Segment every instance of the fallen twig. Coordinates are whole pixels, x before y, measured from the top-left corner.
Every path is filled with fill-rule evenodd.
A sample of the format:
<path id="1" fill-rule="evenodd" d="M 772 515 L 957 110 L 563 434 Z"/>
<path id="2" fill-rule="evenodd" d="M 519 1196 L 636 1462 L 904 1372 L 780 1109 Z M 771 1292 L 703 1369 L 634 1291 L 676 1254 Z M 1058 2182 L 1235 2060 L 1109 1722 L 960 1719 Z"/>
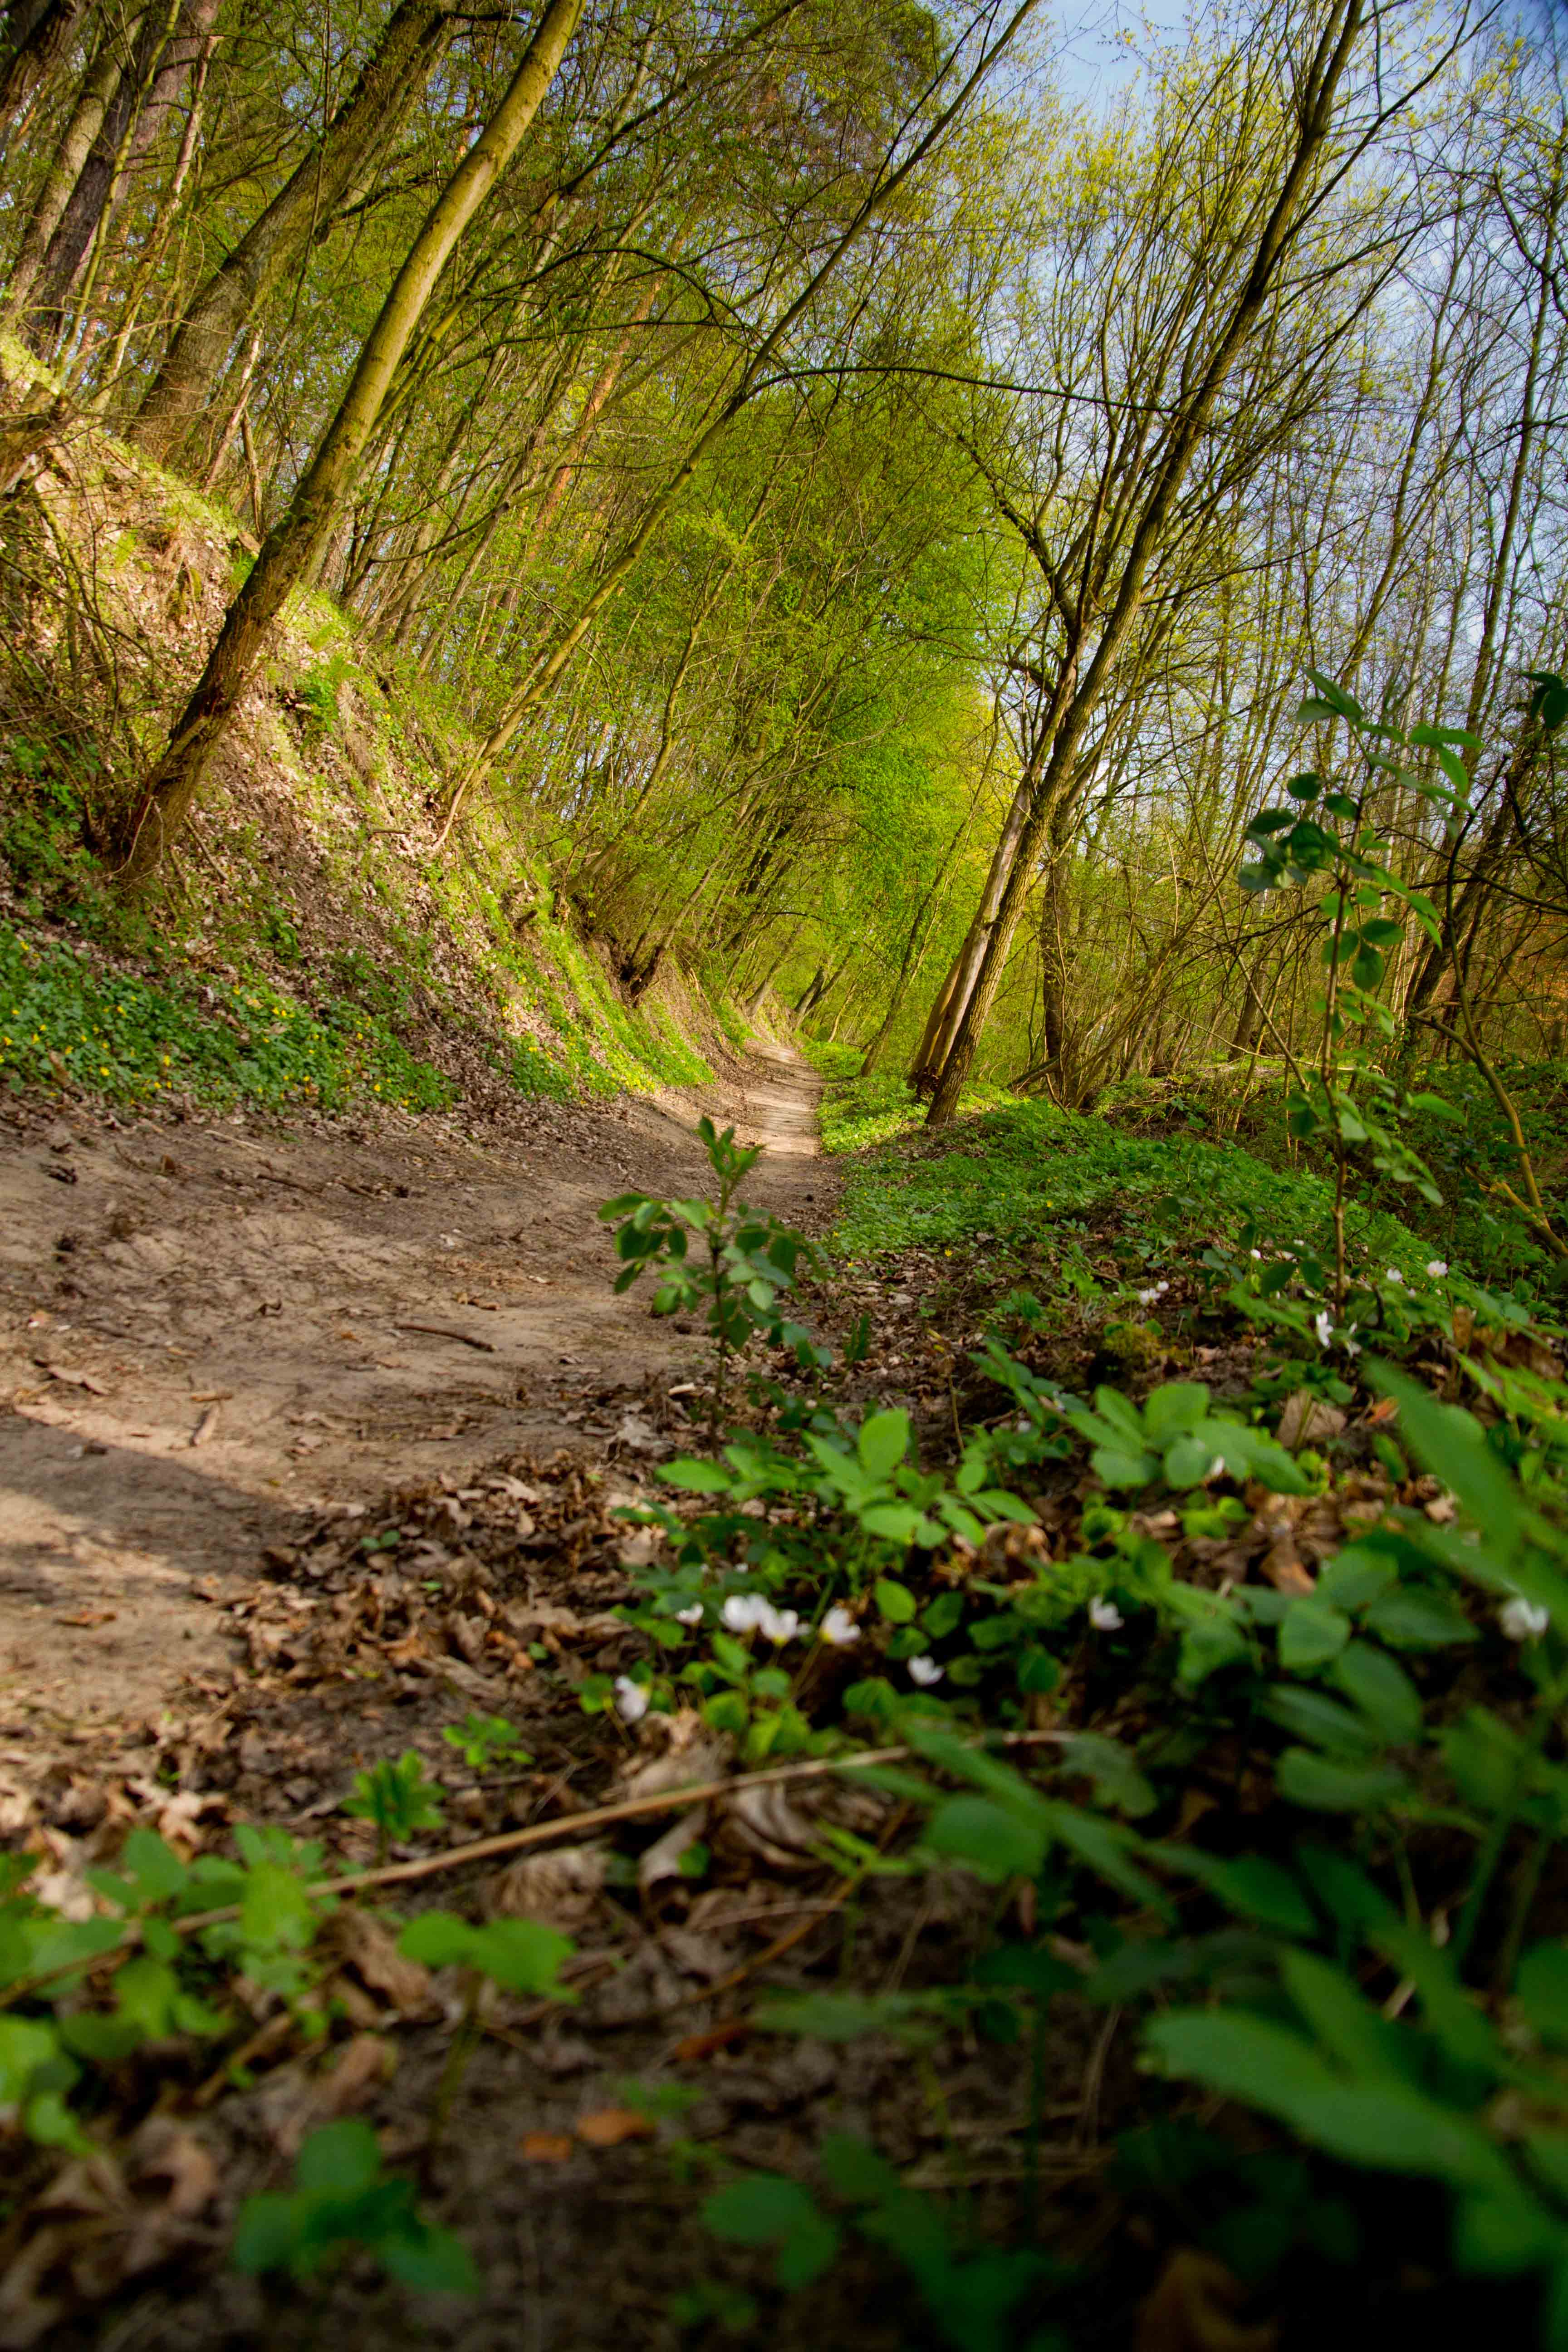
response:
<path id="1" fill-rule="evenodd" d="M 488 1340 L 451 1327 L 426 1322 L 399 1321 L 392 1327 L 398 1331 L 423 1333 L 444 1337 L 458 1341 L 481 1352 L 497 1352 L 495 1345 Z"/>
<path id="2" fill-rule="evenodd" d="M 626 1821 L 709 1803 L 745 1790 L 906 1760 L 921 1752 L 908 1744 L 828 1759 L 816 1759 L 710 1782 L 690 1784 L 576 1812 L 406 1862 L 311 1883 L 306 1891 L 311 1897 L 353 1895 L 374 1887 L 408 1883 L 470 1864 Z M 78 1959 L 7 1987 L 0 1996 L 0 2011 L 64 1973 L 90 1975 L 142 1940 L 140 1922 L 130 1922 L 120 1943 L 85 1964 Z M 239 1917 L 241 1906 L 233 1904 L 176 1919 L 169 1923 L 179 1935 L 190 1935 Z M 1061 1743 L 1073 1735 L 1058 1730 L 1031 1730 L 991 1735 L 973 1745 L 1013 1747 Z"/>
<path id="3" fill-rule="evenodd" d="M 816 1759 L 714 1781 L 687 1785 L 587 1810 L 413 1860 L 315 1885 L 310 1894 L 348 1894 L 376 1885 L 407 1883 L 461 1865 L 624 1821 L 708 1803 L 744 1790 L 905 1760 L 920 1753 L 912 1746 L 903 1745 L 828 1759 Z M 995 1735 L 975 1745 L 1018 1746 L 1061 1743 L 1072 1735 L 1058 1730 L 1033 1730 Z M 203 1916 L 199 1920 L 175 1923 L 180 1927 L 206 1926 L 238 1915 L 236 1908 Z"/>

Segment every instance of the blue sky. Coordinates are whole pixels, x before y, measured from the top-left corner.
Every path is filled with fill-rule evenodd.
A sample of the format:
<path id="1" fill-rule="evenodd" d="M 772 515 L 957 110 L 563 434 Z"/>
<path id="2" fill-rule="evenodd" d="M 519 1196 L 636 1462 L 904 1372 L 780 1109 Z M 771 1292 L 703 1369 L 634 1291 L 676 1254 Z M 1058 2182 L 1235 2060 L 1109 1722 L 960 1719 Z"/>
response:
<path id="1" fill-rule="evenodd" d="M 1137 75 L 1145 31 L 1167 35 L 1179 29 L 1186 12 L 1179 0 L 1151 0 L 1148 5 L 1132 5 L 1132 0 L 1095 0 L 1095 5 L 1066 7 L 1047 45 L 1057 58 L 1057 79 L 1067 97 L 1109 100 L 1120 94 Z"/>

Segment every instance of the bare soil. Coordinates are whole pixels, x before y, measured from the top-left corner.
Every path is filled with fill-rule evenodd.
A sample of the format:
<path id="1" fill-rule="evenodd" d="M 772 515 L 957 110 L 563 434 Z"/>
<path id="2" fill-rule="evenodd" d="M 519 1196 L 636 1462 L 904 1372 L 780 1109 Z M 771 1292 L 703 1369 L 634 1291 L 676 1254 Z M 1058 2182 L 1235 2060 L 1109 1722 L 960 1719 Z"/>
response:
<path id="1" fill-rule="evenodd" d="M 0 1146 L 7 1410 L 0 1419 L 0 1822 L 51 1858 L 62 1902 L 136 1818 L 197 1852 L 247 1818 L 324 1839 L 338 1864 L 373 1859 L 369 1832 L 341 1811 L 353 1768 L 413 1746 L 447 1781 L 446 1824 L 399 1858 L 733 1768 L 731 1747 L 685 1715 L 625 1730 L 577 1706 L 581 1675 L 626 1664 L 638 1639 L 605 1612 L 632 1591 L 616 1507 L 680 1440 L 686 1381 L 704 1353 L 697 1332 L 651 1318 L 637 1289 L 616 1300 L 598 1203 L 618 1190 L 695 1191 L 706 1170 L 690 1123 L 706 1108 L 767 1149 L 748 1193 L 807 1228 L 830 1221 L 835 1181 L 816 1154 L 813 1073 L 775 1049 L 699 1098 L 536 1111 L 526 1137 L 473 1136 L 431 1121 L 365 1129 L 21 1116 Z M 824 2133 L 848 2130 L 945 2182 L 944 2129 L 907 2048 L 876 2034 L 847 2049 L 754 2032 L 747 2011 L 758 1987 L 831 1981 L 843 1963 L 884 1990 L 942 1979 L 984 1928 L 983 1912 L 950 1881 L 875 1880 L 851 1904 L 817 1852 L 820 1815 L 890 1835 L 890 1801 L 822 1785 L 718 1805 L 694 1822 L 713 1843 L 706 1883 L 647 1874 L 668 1818 L 636 1829 L 637 1892 L 612 1900 L 604 1840 L 555 1846 L 508 1866 L 461 1864 L 399 1896 L 548 1919 L 574 1935 L 574 2008 L 501 2004 L 436 2138 L 458 1989 L 392 1955 L 395 1922 L 345 1911 L 329 2044 L 258 2031 L 244 2090 L 174 2055 L 129 2147 L 55 2182 L 39 2151 L 0 2229 L 0 2343 L 83 2352 L 310 2352 L 345 2331 L 381 2352 L 447 2343 L 468 2352 L 673 2352 L 694 2338 L 675 2315 L 682 2294 L 763 2293 L 747 2338 L 795 2352 L 830 2343 L 888 2352 L 920 2332 L 914 2305 L 864 2248 L 806 2295 L 767 2293 L 768 2261 L 711 2240 L 697 2216 L 707 2189 L 740 2165 L 811 2177 Z M 241 2200 L 283 2185 L 307 2131 L 353 2111 L 375 2123 L 387 2160 L 417 2174 L 429 2214 L 460 2231 L 484 2283 L 475 2302 L 408 2294 L 362 2260 L 304 2289 L 240 2278 L 225 2259 Z M 967 2048 L 952 2077 L 972 2195 L 1016 2194 L 1017 2055 Z M 463 1788 L 442 1727 L 473 1703 L 513 1720 L 532 1766 Z M 1089 2046 L 1069 2031 L 1051 2059 L 1052 2110 L 1078 2127 Z M 1064 2181 L 1075 2226 L 1098 2231 L 1100 2151 L 1066 2148 Z M 360 1538 L 400 1520 L 402 1572 L 384 1577 Z M 544 1636 L 545 1672 L 506 1629 Z"/>
<path id="2" fill-rule="evenodd" d="M 537 1104 L 504 1135 L 435 1119 L 290 1127 L 248 1116 L 176 1121 L 23 1108 L 0 1118 L 0 1737 L 79 1730 L 155 1713 L 178 1681 L 231 1654 L 216 1607 L 307 1525 L 359 1509 L 391 1487 L 456 1475 L 511 1451 L 548 1454 L 611 1407 L 678 1386 L 702 1349 L 691 1327 L 651 1318 L 646 1287 L 612 1297 L 613 1260 L 597 1207 L 617 1191 L 700 1191 L 706 1167 L 691 1129 L 703 1108 L 767 1148 L 750 1192 L 798 1224 L 826 1223 L 834 1190 L 814 1140 L 818 1079 L 785 1048 L 773 1047 L 735 1066 L 711 1091 L 596 1107 Z"/>

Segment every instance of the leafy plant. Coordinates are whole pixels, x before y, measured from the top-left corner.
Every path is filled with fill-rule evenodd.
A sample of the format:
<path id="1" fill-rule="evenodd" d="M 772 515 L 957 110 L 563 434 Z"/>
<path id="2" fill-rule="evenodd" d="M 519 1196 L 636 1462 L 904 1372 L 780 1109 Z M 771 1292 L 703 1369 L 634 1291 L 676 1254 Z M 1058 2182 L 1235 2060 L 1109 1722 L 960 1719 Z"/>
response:
<path id="1" fill-rule="evenodd" d="M 344 1812 L 371 1822 L 376 1830 L 378 1863 L 384 1862 L 390 1843 L 408 1839 L 421 1830 L 439 1826 L 444 1817 L 444 1802 L 439 1784 L 429 1779 L 416 1749 L 407 1749 L 396 1760 L 385 1759 L 355 1774 L 351 1795 L 342 1806 Z"/>
<path id="2" fill-rule="evenodd" d="M 1063 1419 L 1092 1445 L 1091 1465 L 1099 1477 L 1112 1487 L 1142 1486 L 1159 1478 L 1178 1490 L 1197 1486 L 1221 1469 L 1240 1480 L 1256 1479 L 1277 1493 L 1310 1494 L 1312 1486 L 1289 1454 L 1267 1433 L 1209 1408 L 1209 1391 L 1203 1383 L 1172 1382 L 1154 1388 L 1141 1411 L 1116 1390 L 1103 1386 L 1096 1391 L 1094 1412 L 1070 1404 L 1063 1408 Z"/>
<path id="3" fill-rule="evenodd" d="M 482 1773 L 498 1764 L 521 1766 L 531 1760 L 529 1751 L 523 1748 L 514 1725 L 499 1716 L 484 1716 L 470 1710 L 461 1724 L 444 1727 L 442 1739 L 456 1749 L 469 1769 Z"/>
<path id="4" fill-rule="evenodd" d="M 909 2275 L 942 2341 L 959 2352 L 1011 2352 L 1023 2342 L 1026 2352 L 1046 2352 L 1060 2339 L 1041 2333 L 1021 2339 L 1015 2319 L 1019 2305 L 1055 2267 L 1033 2252 L 1007 2252 L 963 2242 L 934 2199 L 906 2188 L 896 2169 L 870 2145 L 847 2134 L 832 2134 L 818 2151 L 821 2171 L 858 2233 L 890 2254 Z M 702 2221 L 713 2235 L 731 2242 L 774 2249 L 773 2273 L 778 2286 L 795 2290 L 810 2284 L 837 2259 L 844 2230 L 805 2185 L 778 2174 L 752 2172 L 715 2190 L 703 2204 Z"/>
<path id="5" fill-rule="evenodd" d="M 313 2276 L 330 2261 L 354 2248 L 369 2252 L 401 2284 L 421 2293 L 473 2294 L 479 2283 L 471 2260 L 457 2237 L 420 2215 L 412 2182 L 384 2172 L 375 2133 L 363 2119 L 346 2117 L 310 2133 L 300 2149 L 291 2191 L 252 2195 L 240 2206 L 232 2256 L 238 2269 L 258 2275 L 284 2270 L 300 2282 Z"/>
<path id="6" fill-rule="evenodd" d="M 701 1309 L 714 1351 L 714 1382 L 710 1404 L 710 1433 L 715 1443 L 724 1406 L 730 1362 L 758 1337 L 771 1346 L 789 1346 L 803 1363 L 819 1360 L 808 1331 L 787 1317 L 780 1299 L 794 1286 L 799 1265 L 816 1263 L 819 1255 L 806 1239 L 770 1214 L 755 1211 L 738 1198 L 738 1188 L 760 1153 L 736 1146 L 732 1127 L 721 1134 L 705 1115 L 697 1129 L 719 1183 L 713 1199 L 668 1200 L 639 1193 L 625 1193 L 601 1206 L 599 1217 L 616 1226 L 616 1251 L 623 1265 L 613 1286 L 620 1294 L 654 1265 L 660 1269 L 653 1312 L 661 1315 Z"/>
<path id="7" fill-rule="evenodd" d="M 1390 900 L 1423 930 L 1434 947 L 1447 950 L 1463 1027 L 1458 1042 L 1473 1055 L 1509 1116 L 1529 1197 L 1505 1192 L 1554 1248 L 1557 1244 L 1517 1118 L 1479 1042 L 1461 971 L 1452 957 L 1453 922 L 1443 923 L 1430 900 L 1390 866 L 1386 833 L 1373 814 L 1392 787 L 1408 789 L 1442 812 L 1451 838 L 1469 815 L 1471 779 L 1461 752 L 1479 753 L 1480 740 L 1466 730 L 1422 721 L 1406 730 L 1371 717 L 1350 691 L 1316 670 L 1308 673 L 1317 691 L 1299 705 L 1300 724 L 1346 727 L 1357 772 L 1342 784 L 1309 771 L 1290 778 L 1286 789 L 1293 806 L 1266 808 L 1250 821 L 1245 836 L 1258 854 L 1238 876 L 1242 889 L 1257 895 L 1325 883 L 1318 907 L 1325 981 L 1316 1066 L 1300 1066 L 1284 1038 L 1279 1041 L 1297 1081 L 1287 1118 L 1293 1137 L 1325 1140 L 1335 1169 L 1335 1306 L 1342 1307 L 1346 1284 L 1344 1204 L 1354 1154 L 1363 1151 L 1373 1168 L 1395 1184 L 1413 1185 L 1436 1206 L 1442 1199 L 1429 1170 L 1401 1130 L 1415 1112 L 1452 1119 L 1457 1114 L 1442 1094 L 1408 1091 L 1382 1052 L 1396 1038 L 1395 1014 L 1377 996 L 1390 958 L 1402 945 L 1405 922 L 1383 910 Z"/>

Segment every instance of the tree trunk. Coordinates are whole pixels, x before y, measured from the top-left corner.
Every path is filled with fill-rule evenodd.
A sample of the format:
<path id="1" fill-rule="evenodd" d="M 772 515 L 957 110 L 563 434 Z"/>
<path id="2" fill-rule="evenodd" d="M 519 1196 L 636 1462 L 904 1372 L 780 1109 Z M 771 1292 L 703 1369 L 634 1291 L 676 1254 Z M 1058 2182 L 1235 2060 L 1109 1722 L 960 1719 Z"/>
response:
<path id="1" fill-rule="evenodd" d="M 1195 450 L 1246 343 L 1264 312 L 1281 265 L 1300 226 L 1313 168 L 1329 135 L 1336 92 L 1363 27 L 1364 0 L 1344 0 L 1321 35 L 1313 60 L 1310 90 L 1300 110 L 1293 153 L 1228 319 L 1206 355 L 1194 351 L 1188 362 L 1190 392 L 1171 422 L 1157 467 L 1145 497 L 1093 654 L 1069 698 L 1055 693 L 1049 758 L 1024 827 L 973 988 L 956 1024 L 928 1113 L 928 1123 L 940 1126 L 952 1118 L 997 993 L 1028 882 L 1040 849 L 1074 783 L 1077 761 L 1094 712 L 1107 689 L 1142 602 L 1145 583 Z"/>
<path id="2" fill-rule="evenodd" d="M 1548 318 L 1557 299 L 1556 232 L 1563 194 L 1564 157 L 1560 150 L 1552 185 L 1545 225 L 1530 350 L 1521 397 L 1519 432 L 1502 529 L 1489 574 L 1480 636 L 1465 719 L 1467 731 L 1477 731 L 1485 713 L 1492 680 L 1497 635 L 1521 519 L 1524 489 L 1536 431 L 1535 396 Z M 1428 944 L 1405 1000 L 1408 1021 L 1430 1008 L 1454 957 L 1457 940 L 1473 898 L 1482 889 L 1512 824 L 1512 803 L 1505 792 L 1485 834 L 1471 874 L 1455 902 L 1451 887 L 1438 941 Z M 1461 755 L 1473 777 L 1478 754 L 1468 749 Z"/>
<path id="3" fill-rule="evenodd" d="M 30 97 L 54 74 L 69 49 L 90 0 L 13 0 L 0 16 L 0 123 L 8 124 Z"/>
<path id="4" fill-rule="evenodd" d="M 992 859 L 979 908 L 931 1015 L 910 1075 L 919 1089 L 942 1068 L 950 1054 L 953 1039 L 969 1006 L 1015 866 L 1036 782 L 1036 762 L 1032 757 L 1023 770 Z M 1043 731 L 1038 743 L 1049 740 Z"/>
<path id="5" fill-rule="evenodd" d="M 131 431 L 132 439 L 166 463 L 181 452 L 220 380 L 233 344 L 292 264 L 328 232 L 372 160 L 384 153 L 451 38 L 450 0 L 400 0 L 370 59 L 317 143 L 188 305 Z"/>
<path id="6" fill-rule="evenodd" d="M 228 611 L 206 667 L 160 760 L 143 782 L 132 822 L 121 877 L 132 888 L 150 876 L 190 811 L 207 767 L 258 667 L 287 597 L 309 573 L 329 542 L 394 377 L 444 268 L 468 224 L 491 193 L 533 120 L 576 26 L 584 0 L 551 0 L 491 122 L 467 153 L 437 201 L 386 298 L 337 412 L 284 516 L 268 535 L 246 582 Z"/>
<path id="7" fill-rule="evenodd" d="M 64 307 L 88 264 L 89 252 L 105 233 L 122 194 L 126 171 L 153 143 L 175 101 L 182 79 L 200 60 L 216 14 L 216 0 L 156 0 L 141 20 L 128 65 L 118 79 L 96 136 L 48 242 L 33 290 L 27 332 L 36 348 L 45 349 L 57 338 L 63 321 Z"/>
<path id="8" fill-rule="evenodd" d="M 87 74 L 62 133 L 52 162 L 37 194 L 5 294 L 5 317 L 15 323 L 27 307 L 52 237 L 100 130 L 121 79 L 121 66 L 112 40 L 106 39 Z"/>

